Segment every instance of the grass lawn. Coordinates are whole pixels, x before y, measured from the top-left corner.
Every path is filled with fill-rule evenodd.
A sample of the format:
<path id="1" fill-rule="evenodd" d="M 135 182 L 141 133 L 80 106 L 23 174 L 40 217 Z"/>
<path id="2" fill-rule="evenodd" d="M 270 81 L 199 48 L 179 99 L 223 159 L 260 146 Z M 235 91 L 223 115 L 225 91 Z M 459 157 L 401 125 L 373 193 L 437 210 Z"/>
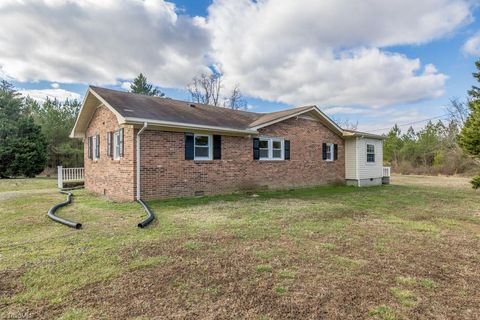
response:
<path id="1" fill-rule="evenodd" d="M 144 216 L 141 206 L 135 203 L 119 204 L 94 196 L 83 190 L 76 190 L 73 204 L 59 211 L 59 215 L 83 223 L 83 230 L 74 230 L 53 222 L 45 216 L 49 207 L 66 197 L 55 192 L 56 182 L 48 179 L 0 180 L 0 319 L 7 319 L 150 319 L 244 318 L 253 319 L 480 319 L 480 193 L 470 189 L 466 179 L 447 184 L 448 178 L 394 176 L 390 186 L 366 188 L 342 187 L 324 187 L 278 192 L 262 192 L 255 196 L 245 194 L 148 202 L 159 218 L 145 230 L 135 226 Z"/>

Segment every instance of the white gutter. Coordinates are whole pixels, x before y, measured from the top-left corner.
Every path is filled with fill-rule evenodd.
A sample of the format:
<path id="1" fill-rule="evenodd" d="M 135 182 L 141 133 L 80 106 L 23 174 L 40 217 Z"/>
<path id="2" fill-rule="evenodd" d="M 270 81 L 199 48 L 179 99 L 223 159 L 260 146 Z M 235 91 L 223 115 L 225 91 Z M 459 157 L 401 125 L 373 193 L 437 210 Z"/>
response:
<path id="1" fill-rule="evenodd" d="M 143 131 L 147 128 L 148 124 L 149 123 L 145 122 L 142 128 L 138 131 L 136 139 L 136 160 L 137 164 L 136 169 L 136 196 L 137 200 L 140 200 L 141 196 L 141 188 L 140 181 L 141 183 L 140 176 L 140 171 L 141 166 L 140 165 L 140 136 Z"/>
<path id="2" fill-rule="evenodd" d="M 120 122 L 120 124 L 139 124 L 143 123 L 148 122 L 150 126 L 158 126 L 162 127 L 175 128 L 197 130 L 209 131 L 226 132 L 233 133 L 250 134 L 254 134 L 252 135 L 258 134 L 258 131 L 250 129 L 245 130 L 239 129 L 235 129 L 223 127 L 212 126 L 192 124 L 176 122 L 156 120 L 147 119 L 143 118 L 125 117 L 123 122 Z"/>

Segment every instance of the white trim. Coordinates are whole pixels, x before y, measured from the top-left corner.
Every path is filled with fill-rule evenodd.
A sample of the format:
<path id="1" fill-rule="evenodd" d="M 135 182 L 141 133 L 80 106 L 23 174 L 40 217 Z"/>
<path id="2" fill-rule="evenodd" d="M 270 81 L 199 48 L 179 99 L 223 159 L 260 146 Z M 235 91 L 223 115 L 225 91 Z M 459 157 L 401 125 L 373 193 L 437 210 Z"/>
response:
<path id="1" fill-rule="evenodd" d="M 326 161 L 330 162 L 334 161 L 334 144 L 332 143 L 326 143 L 328 149 L 329 147 L 330 151 L 330 158 L 325 159 L 324 161 Z M 328 156 L 328 153 L 327 154 Z"/>
<path id="2" fill-rule="evenodd" d="M 285 160 L 285 148 L 284 143 L 285 139 L 281 138 L 261 137 L 259 137 L 259 143 L 262 141 L 268 141 L 268 156 L 267 158 L 263 158 L 260 156 L 260 152 L 261 148 L 259 146 L 259 160 L 262 161 L 281 161 Z M 281 144 L 281 157 L 279 158 L 274 158 L 273 155 L 273 142 L 280 142 Z"/>
<path id="3" fill-rule="evenodd" d="M 197 161 L 209 161 L 213 159 L 213 151 L 212 142 L 213 138 L 212 135 L 208 134 L 194 134 L 194 142 L 193 146 L 194 150 L 194 160 Z M 208 139 L 208 157 L 202 157 L 198 156 L 198 158 L 195 153 L 197 147 L 196 144 L 196 138 L 199 137 L 207 137 Z M 205 148 L 205 146 L 204 146 L 200 146 L 198 147 Z"/>
<path id="4" fill-rule="evenodd" d="M 71 138 L 78 138 L 85 137 L 85 134 L 81 135 L 76 135 L 75 133 L 77 126 L 79 120 L 85 105 L 90 94 L 91 94 L 101 102 L 99 106 L 103 104 L 105 106 L 111 111 L 113 112 L 116 117 L 119 124 L 124 123 L 125 121 L 124 117 L 122 116 L 109 104 L 98 94 L 90 87 L 89 87 L 84 97 L 73 128 L 69 136 Z M 91 120 L 92 119 L 90 119 L 87 126 L 86 127 L 85 132 L 88 127 Z"/>
<path id="5" fill-rule="evenodd" d="M 91 139 L 92 147 L 92 159 L 93 161 L 97 161 L 99 158 L 97 156 L 97 135 L 99 139 L 99 136 L 96 134 L 92 136 L 92 141 Z"/>
<path id="6" fill-rule="evenodd" d="M 89 88 L 89 92 L 91 92 L 98 100 L 102 102 L 103 106 L 104 105 L 112 111 L 116 116 L 119 123 L 124 122 L 124 120 L 125 118 L 119 113 L 105 100 L 91 88 Z"/>
<path id="7" fill-rule="evenodd" d="M 366 164 L 369 165 L 374 165 L 376 162 L 376 158 L 375 145 L 371 143 L 367 143 L 366 141 L 366 149 L 365 147 L 366 155 Z M 368 161 L 368 156 L 369 154 L 373 154 L 374 157 L 374 161 Z M 372 146 L 373 148 L 373 153 L 372 152 L 368 152 L 368 146 Z"/>
<path id="8" fill-rule="evenodd" d="M 344 131 L 334 122 L 316 106 L 312 106 L 312 107 L 283 117 L 267 122 L 251 128 L 251 130 L 257 130 L 264 127 L 269 126 L 282 121 L 286 120 L 290 118 L 295 117 L 300 115 L 311 111 L 315 111 L 333 127 L 342 138 L 344 135 Z"/>
<path id="9" fill-rule="evenodd" d="M 120 152 L 120 130 L 116 130 L 118 131 L 114 131 L 112 135 L 113 141 L 112 140 L 113 148 L 113 152 L 112 159 L 115 160 L 119 160 L 121 159 Z M 117 152 L 117 147 L 118 149 L 118 155 Z M 117 140 L 118 137 L 118 142 Z"/>
<path id="10" fill-rule="evenodd" d="M 202 130 L 206 130 L 222 132 L 227 132 L 247 134 L 258 134 L 257 130 L 248 130 L 234 129 L 223 127 L 210 126 L 193 124 L 181 123 L 177 122 L 154 120 L 145 119 L 143 118 L 128 117 L 124 118 L 124 122 L 119 124 L 127 123 L 130 124 L 140 124 L 148 120 L 149 125 L 154 125 L 167 127 L 172 128 L 180 128 Z"/>

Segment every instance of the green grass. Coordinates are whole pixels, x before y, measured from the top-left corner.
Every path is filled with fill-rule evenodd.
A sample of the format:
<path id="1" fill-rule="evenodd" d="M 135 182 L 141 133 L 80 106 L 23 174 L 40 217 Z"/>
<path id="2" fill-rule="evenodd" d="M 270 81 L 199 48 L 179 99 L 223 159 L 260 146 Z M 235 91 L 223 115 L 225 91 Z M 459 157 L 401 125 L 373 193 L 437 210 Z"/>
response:
<path id="1" fill-rule="evenodd" d="M 60 210 L 58 215 L 83 223 L 84 229 L 74 230 L 53 222 L 46 217 L 46 210 L 66 197 L 56 192 L 56 181 L 51 179 L 0 179 L 0 318 L 47 318 L 76 319 L 103 318 L 148 318 L 176 314 L 188 318 L 210 316 L 224 319 L 234 314 L 241 318 L 283 318 L 286 314 L 293 318 L 312 313 L 320 317 L 331 312 L 341 318 L 403 319 L 421 317 L 468 318 L 468 312 L 458 306 L 475 304 L 474 298 L 480 289 L 476 277 L 480 261 L 471 255 L 480 247 L 480 194 L 468 188 L 453 189 L 440 186 L 394 185 L 384 187 L 358 188 L 342 186 L 259 192 L 257 197 L 246 194 L 150 201 L 149 206 L 156 212 L 157 220 L 144 230 L 135 226 L 146 215 L 138 203 L 116 203 L 82 190 L 75 190 L 73 204 Z M 420 304 L 441 306 L 441 308 L 423 308 L 425 314 L 415 314 L 413 310 Z M 149 308 L 143 308 L 141 301 L 152 301 Z M 106 299 L 113 291 L 114 298 Z"/>
<path id="2" fill-rule="evenodd" d="M 402 289 L 394 287 L 390 290 L 392 294 L 398 301 L 398 302 L 404 306 L 409 307 L 413 307 L 417 305 L 418 301 L 417 297 L 415 295 L 412 291 L 404 289 Z"/>

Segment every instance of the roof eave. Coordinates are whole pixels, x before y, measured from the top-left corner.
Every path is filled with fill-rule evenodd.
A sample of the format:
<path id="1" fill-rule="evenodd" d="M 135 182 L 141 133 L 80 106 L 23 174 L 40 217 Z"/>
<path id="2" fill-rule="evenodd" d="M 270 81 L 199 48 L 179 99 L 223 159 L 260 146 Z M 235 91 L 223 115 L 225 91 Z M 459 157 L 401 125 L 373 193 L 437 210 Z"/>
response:
<path id="1" fill-rule="evenodd" d="M 126 124 L 142 124 L 146 122 L 152 125 L 157 126 L 169 128 L 177 128 L 193 130 L 212 131 L 230 133 L 243 134 L 254 135 L 258 134 L 258 130 L 246 129 L 237 129 L 225 127 L 212 126 L 184 123 L 168 121 L 152 120 L 150 119 L 131 117 L 124 118 Z"/>

